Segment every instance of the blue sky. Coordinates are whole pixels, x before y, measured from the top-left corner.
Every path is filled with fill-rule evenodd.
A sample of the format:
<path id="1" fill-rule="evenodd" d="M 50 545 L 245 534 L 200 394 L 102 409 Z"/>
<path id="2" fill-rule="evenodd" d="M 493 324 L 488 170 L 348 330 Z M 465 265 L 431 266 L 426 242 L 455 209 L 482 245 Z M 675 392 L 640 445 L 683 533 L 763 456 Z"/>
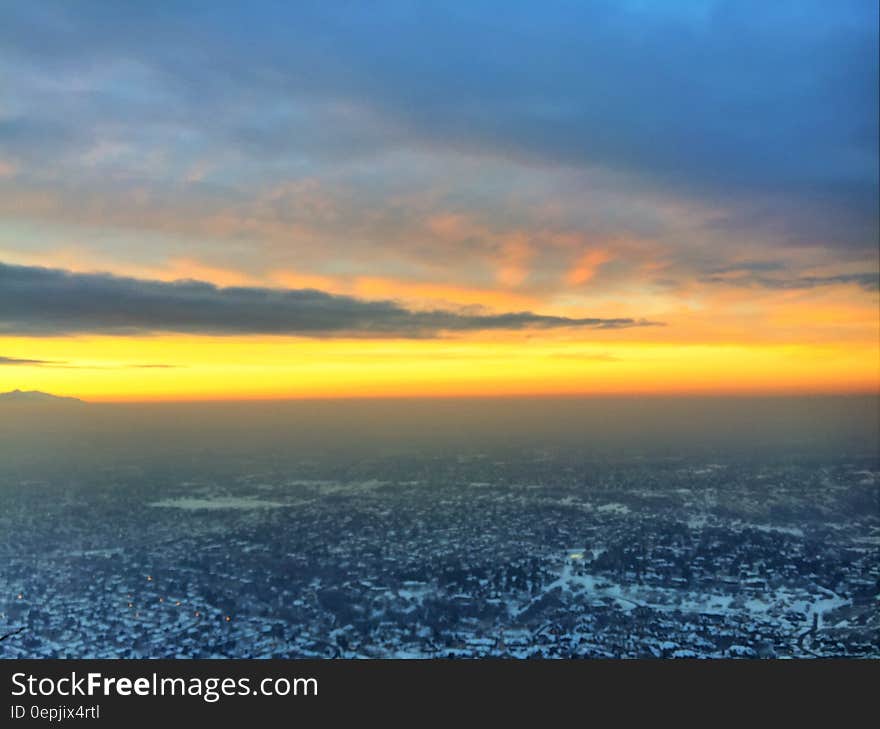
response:
<path id="1" fill-rule="evenodd" d="M 395 192 L 395 181 L 428 185 L 449 170 L 433 167 L 431 157 L 477 157 L 528 169 L 582 171 L 617 185 L 728 206 L 731 215 L 718 223 L 735 231 L 771 231 L 783 242 L 870 247 L 877 233 L 877 4 L 868 2 L 531 3 L 11 3 L 1 30 L 5 104 L 0 119 L 0 151 L 34 188 L 84 186 L 103 194 L 106 186 L 172 186 L 199 175 L 205 189 L 191 193 L 222 201 L 249 186 L 304 177 L 350 182 L 359 205 L 375 205 L 374 196 Z M 502 172 L 503 181 L 486 180 L 485 197 L 531 191 L 527 172 L 514 179 Z"/>

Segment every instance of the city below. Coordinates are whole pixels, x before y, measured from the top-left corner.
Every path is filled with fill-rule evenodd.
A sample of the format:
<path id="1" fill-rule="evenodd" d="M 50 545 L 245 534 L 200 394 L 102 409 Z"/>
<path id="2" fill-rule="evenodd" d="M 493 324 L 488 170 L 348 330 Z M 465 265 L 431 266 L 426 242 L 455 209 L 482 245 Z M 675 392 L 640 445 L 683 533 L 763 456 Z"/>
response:
<path id="1" fill-rule="evenodd" d="M 247 458 L 212 459 L 210 466 L 194 458 L 184 475 L 180 465 L 116 464 L 86 474 L 71 472 L 42 479 L 22 479 L 7 471 L 0 486 L 0 531 L 13 536 L 0 544 L 0 656 L 102 658 L 213 657 L 435 658 L 440 657 L 880 657 L 880 518 L 878 508 L 879 467 L 877 457 L 800 455 L 709 460 L 692 456 L 598 458 L 569 450 L 495 448 L 351 458 L 294 458 L 256 465 Z"/>

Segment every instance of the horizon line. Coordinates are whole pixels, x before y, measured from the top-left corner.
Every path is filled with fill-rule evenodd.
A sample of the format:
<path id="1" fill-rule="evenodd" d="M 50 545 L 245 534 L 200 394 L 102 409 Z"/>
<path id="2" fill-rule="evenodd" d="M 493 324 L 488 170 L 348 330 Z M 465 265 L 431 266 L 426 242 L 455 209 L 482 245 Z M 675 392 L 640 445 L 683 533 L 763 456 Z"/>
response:
<path id="1" fill-rule="evenodd" d="M 389 394 L 315 395 L 295 395 L 256 397 L 217 397 L 213 396 L 178 398 L 165 397 L 145 398 L 107 398 L 89 399 L 69 394 L 58 395 L 58 397 L 72 397 L 84 404 L 106 405 L 243 404 L 311 402 L 390 401 L 403 402 L 408 401 L 529 400 L 595 399 L 600 400 L 623 399 L 680 399 L 684 400 L 705 399 L 789 399 L 812 398 L 880 398 L 880 388 L 872 390 L 752 391 L 679 391 L 659 392 L 655 391 L 538 393 L 532 392 L 510 393 L 393 395 Z"/>

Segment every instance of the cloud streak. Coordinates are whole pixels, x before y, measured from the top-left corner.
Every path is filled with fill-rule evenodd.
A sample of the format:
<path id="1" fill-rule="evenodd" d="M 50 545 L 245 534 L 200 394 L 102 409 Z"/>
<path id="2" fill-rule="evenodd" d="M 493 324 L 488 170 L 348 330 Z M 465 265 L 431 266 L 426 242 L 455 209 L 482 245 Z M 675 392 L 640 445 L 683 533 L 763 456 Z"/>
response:
<path id="1" fill-rule="evenodd" d="M 75 273 L 64 270 L 0 264 L 0 334 L 38 336 L 90 333 L 120 335 L 140 335 L 163 332 L 215 335 L 280 335 L 318 337 L 349 336 L 371 338 L 405 337 L 410 338 L 436 337 L 455 332 L 573 328 L 608 330 L 655 325 L 659 323 L 634 318 L 567 317 L 543 315 L 527 311 L 487 314 L 443 310 L 413 311 L 393 301 L 370 301 L 308 289 L 278 289 L 254 287 L 220 287 L 204 282 L 191 280 L 168 282 L 122 277 L 100 273 Z"/>
<path id="2" fill-rule="evenodd" d="M 46 367 L 60 369 L 84 369 L 88 370 L 97 369 L 103 370 L 110 369 L 175 369 L 181 367 L 179 365 L 159 363 L 114 365 L 85 365 L 71 364 L 66 361 L 0 356 L 0 366 Z"/>
<path id="3" fill-rule="evenodd" d="M 757 274 L 749 274 L 732 277 L 716 276 L 709 276 L 702 280 L 707 283 L 752 288 L 762 288 L 774 290 L 807 290 L 825 286 L 844 285 L 855 285 L 868 292 L 873 292 L 880 289 L 880 274 L 872 272 L 843 274 L 824 276 L 802 276 L 790 278 L 774 278 Z"/>
<path id="4" fill-rule="evenodd" d="M 0 356 L 0 366 L 51 366 L 59 364 L 58 362 L 38 359 L 17 358 L 13 357 Z"/>

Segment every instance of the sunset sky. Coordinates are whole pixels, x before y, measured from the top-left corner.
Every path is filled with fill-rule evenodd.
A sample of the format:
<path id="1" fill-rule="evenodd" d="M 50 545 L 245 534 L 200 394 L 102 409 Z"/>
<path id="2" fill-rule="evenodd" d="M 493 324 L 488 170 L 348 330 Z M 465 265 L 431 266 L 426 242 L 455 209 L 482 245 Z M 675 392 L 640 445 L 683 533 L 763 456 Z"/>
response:
<path id="1" fill-rule="evenodd" d="M 876 2 L 470 2 L 444 3 L 250 2 L 42 2 L 5 2 L 0 30 L 0 390 L 35 389 L 97 401 L 240 398 L 608 393 L 781 393 L 876 392 L 880 383 L 880 315 L 878 241 L 878 7 Z"/>

